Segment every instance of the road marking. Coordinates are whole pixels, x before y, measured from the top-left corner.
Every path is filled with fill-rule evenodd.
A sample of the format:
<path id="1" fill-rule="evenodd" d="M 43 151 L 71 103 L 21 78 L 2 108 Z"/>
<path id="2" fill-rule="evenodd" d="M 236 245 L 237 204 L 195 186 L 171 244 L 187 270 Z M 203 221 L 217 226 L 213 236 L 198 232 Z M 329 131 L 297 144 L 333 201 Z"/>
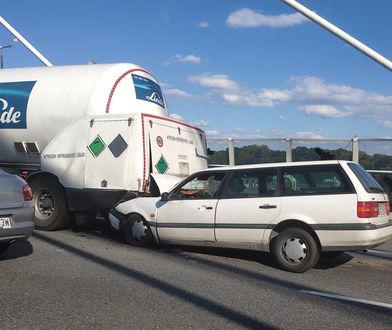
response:
<path id="1" fill-rule="evenodd" d="M 368 300 L 355 298 L 351 297 L 338 295 L 334 294 L 330 294 L 322 292 L 307 290 L 300 290 L 301 293 L 305 293 L 305 294 L 323 297 L 351 302 L 352 302 L 369 305 L 386 308 L 392 310 L 392 304 L 385 303 Z"/>

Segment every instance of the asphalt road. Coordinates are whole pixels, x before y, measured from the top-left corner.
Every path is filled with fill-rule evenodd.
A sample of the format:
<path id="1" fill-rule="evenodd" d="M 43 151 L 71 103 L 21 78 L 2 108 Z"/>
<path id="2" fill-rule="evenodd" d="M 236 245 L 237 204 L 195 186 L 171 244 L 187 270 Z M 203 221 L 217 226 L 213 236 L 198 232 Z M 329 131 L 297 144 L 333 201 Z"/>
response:
<path id="1" fill-rule="evenodd" d="M 0 281 L 1 313 L 0 329 L 225 329 L 248 328 L 323 329 L 392 329 L 392 241 L 366 253 L 346 253 L 335 260 L 322 259 L 316 268 L 300 275 L 278 270 L 269 256 L 261 253 L 229 250 L 171 247 L 135 248 L 122 243 L 120 237 L 101 224 L 89 227 L 55 232 L 36 231 L 29 242 L 17 242 L 4 254 L 0 256 Z M 353 298 L 360 301 L 342 300 L 341 296 Z M 322 296 L 331 293 L 335 296 Z"/>

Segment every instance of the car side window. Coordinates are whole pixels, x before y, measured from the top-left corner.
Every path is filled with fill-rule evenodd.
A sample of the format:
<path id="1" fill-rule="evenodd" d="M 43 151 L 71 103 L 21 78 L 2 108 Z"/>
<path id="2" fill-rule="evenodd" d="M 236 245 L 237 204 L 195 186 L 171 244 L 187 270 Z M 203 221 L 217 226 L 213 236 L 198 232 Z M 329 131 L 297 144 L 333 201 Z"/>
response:
<path id="1" fill-rule="evenodd" d="M 222 198 L 243 198 L 262 197 L 266 197 L 275 196 L 277 189 L 277 170 L 269 170 L 261 169 L 259 170 L 254 170 L 235 171 L 230 178 L 222 194 Z"/>
<path id="2" fill-rule="evenodd" d="M 350 192 L 350 188 L 343 176 L 336 166 L 323 166 L 319 167 L 284 168 L 282 171 L 284 191 L 285 195 L 296 195 L 319 194 L 333 194 Z"/>
<path id="3" fill-rule="evenodd" d="M 188 199 L 210 199 L 214 198 L 219 188 L 222 183 L 224 177 L 224 173 L 202 173 L 192 178 L 192 179 L 176 189 L 173 193 L 171 199 L 179 200 Z"/>

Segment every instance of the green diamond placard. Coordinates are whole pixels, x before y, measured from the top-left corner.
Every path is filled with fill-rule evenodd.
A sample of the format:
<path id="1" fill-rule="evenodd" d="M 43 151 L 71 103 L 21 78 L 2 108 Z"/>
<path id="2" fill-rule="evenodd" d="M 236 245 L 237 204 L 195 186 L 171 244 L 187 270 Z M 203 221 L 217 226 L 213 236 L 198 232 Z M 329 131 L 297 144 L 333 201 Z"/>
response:
<path id="1" fill-rule="evenodd" d="M 155 166 L 159 173 L 162 174 L 166 173 L 169 168 L 169 166 L 166 160 L 162 154 L 158 162 Z"/>
<path id="2" fill-rule="evenodd" d="M 106 147 L 106 145 L 102 139 L 98 134 L 97 136 L 88 146 L 89 151 L 91 152 L 94 157 L 98 157 L 101 153 Z"/>

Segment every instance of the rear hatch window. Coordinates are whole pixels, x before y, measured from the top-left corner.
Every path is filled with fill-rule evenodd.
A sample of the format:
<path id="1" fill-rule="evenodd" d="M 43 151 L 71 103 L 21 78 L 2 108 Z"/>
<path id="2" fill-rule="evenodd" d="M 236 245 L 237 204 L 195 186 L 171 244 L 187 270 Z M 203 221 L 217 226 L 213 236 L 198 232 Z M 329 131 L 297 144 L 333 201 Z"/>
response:
<path id="1" fill-rule="evenodd" d="M 361 183 L 367 192 L 372 193 L 384 193 L 383 189 L 377 181 L 360 165 L 355 163 L 348 163 L 348 165 L 353 172 Z"/>
<path id="2" fill-rule="evenodd" d="M 22 188 L 23 184 L 15 176 L 0 172 L 0 209 L 4 209 L 22 207 L 23 205 L 23 197 Z"/>

